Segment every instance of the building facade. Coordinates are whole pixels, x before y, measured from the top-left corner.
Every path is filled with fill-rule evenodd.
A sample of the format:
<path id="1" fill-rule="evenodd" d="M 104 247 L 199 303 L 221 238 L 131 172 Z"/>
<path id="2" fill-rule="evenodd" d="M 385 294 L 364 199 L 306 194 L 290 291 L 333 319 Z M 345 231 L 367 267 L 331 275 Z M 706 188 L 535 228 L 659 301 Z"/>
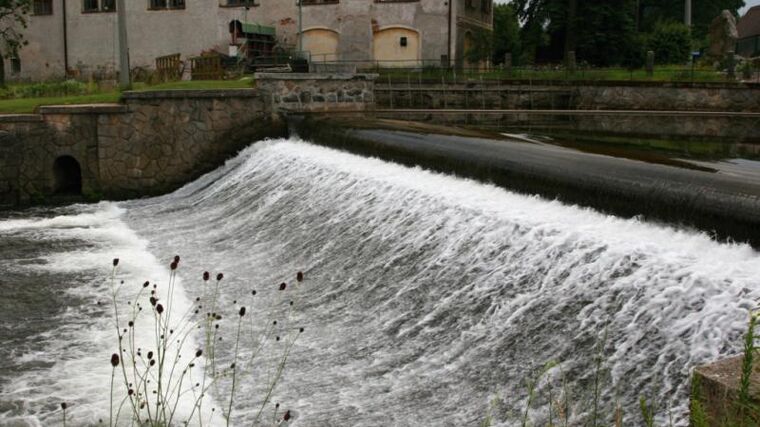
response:
<path id="1" fill-rule="evenodd" d="M 130 67 L 153 68 L 156 57 L 178 53 L 185 59 L 211 50 L 228 54 L 232 45 L 240 42 L 232 34 L 235 23 L 257 24 L 274 30 L 276 49 L 295 50 L 299 48 L 299 20 L 302 31 L 301 48 L 311 56 L 312 61 L 367 61 L 383 66 L 420 66 L 431 62 L 450 61 L 460 65 L 466 63 L 465 51 L 470 48 L 478 32 L 492 30 L 492 0 L 352 0 L 303 0 L 299 8 L 297 0 L 126 0 Z M 112 76 L 118 68 L 118 51 L 116 0 L 33 0 L 33 11 L 25 34 L 28 42 L 16 58 L 6 58 L 9 79 L 43 80 L 73 76 Z"/>
<path id="2" fill-rule="evenodd" d="M 737 23 L 737 29 L 739 36 L 737 44 L 736 53 L 745 57 L 755 57 L 760 56 L 760 6 L 755 6 L 748 11 Z"/>

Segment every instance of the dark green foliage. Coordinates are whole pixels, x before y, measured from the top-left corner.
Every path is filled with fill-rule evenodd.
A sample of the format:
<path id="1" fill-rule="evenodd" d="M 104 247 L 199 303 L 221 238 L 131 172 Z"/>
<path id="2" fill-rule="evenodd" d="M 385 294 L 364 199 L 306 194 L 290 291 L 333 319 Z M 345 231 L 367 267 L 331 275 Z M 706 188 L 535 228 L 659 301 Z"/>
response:
<path id="1" fill-rule="evenodd" d="M 495 4 L 493 9 L 494 19 L 493 44 L 493 63 L 498 64 L 503 63 L 506 54 L 511 53 L 514 59 L 519 58 L 520 54 L 520 27 L 516 12 L 511 4 Z"/>
<path id="2" fill-rule="evenodd" d="M 490 59 L 493 48 L 494 37 L 493 36 L 493 32 L 483 29 L 479 29 L 472 32 L 473 42 L 472 46 L 465 54 L 467 61 L 471 63 L 478 63 Z"/>
<path id="3" fill-rule="evenodd" d="M 578 61 L 597 66 L 623 65 L 628 66 L 641 66 L 649 41 L 661 51 L 657 56 L 659 63 L 685 63 L 688 59 L 688 53 L 692 47 L 705 47 L 710 23 L 724 8 L 737 15 L 739 8 L 744 7 L 744 0 L 692 0 L 692 30 L 688 35 L 689 43 L 682 43 L 683 33 L 670 26 L 684 23 L 684 0 L 514 0 L 510 4 L 522 24 L 519 43 L 523 59 L 529 61 L 558 63 L 562 62 L 568 51 L 575 50 Z M 665 49 L 676 47 L 673 51 Z"/>
<path id="4" fill-rule="evenodd" d="M 649 36 L 647 44 L 649 50 L 654 51 L 656 64 L 679 64 L 687 62 L 689 59 L 691 48 L 691 34 L 689 28 L 683 24 L 675 23 L 660 23 L 655 29 L 653 33 Z"/>
<path id="5" fill-rule="evenodd" d="M 27 26 L 27 16 L 30 10 L 31 4 L 31 0 L 0 0 L 0 87 L 5 86 L 4 58 L 16 56 L 20 48 L 26 43 L 23 36 L 23 31 Z"/>

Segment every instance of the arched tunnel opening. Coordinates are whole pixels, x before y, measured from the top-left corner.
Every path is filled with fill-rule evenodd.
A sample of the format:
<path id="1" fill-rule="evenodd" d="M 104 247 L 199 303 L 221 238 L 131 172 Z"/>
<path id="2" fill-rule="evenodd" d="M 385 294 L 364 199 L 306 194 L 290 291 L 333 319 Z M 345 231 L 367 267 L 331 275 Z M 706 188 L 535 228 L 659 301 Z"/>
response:
<path id="1" fill-rule="evenodd" d="M 54 163 L 53 169 L 55 182 L 54 191 L 55 194 L 81 194 L 82 188 L 81 168 L 79 162 L 71 156 L 66 155 L 57 158 Z"/>

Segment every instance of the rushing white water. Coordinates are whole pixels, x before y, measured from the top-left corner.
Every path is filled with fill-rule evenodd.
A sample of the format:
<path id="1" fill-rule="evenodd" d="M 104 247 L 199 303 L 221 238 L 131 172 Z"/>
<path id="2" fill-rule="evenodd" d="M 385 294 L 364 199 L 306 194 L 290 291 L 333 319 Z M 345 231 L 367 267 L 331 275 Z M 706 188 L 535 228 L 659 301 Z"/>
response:
<path id="1" fill-rule="evenodd" d="M 601 417 L 610 418 L 618 401 L 631 424 L 637 424 L 639 396 L 656 397 L 664 418 L 670 410 L 678 425 L 685 425 L 690 371 L 695 366 L 738 351 L 748 312 L 760 295 L 756 276 L 760 268 L 760 255 L 747 246 L 717 243 L 705 235 L 634 220 L 625 220 L 555 202 L 513 194 L 498 188 L 289 140 L 256 143 L 218 170 L 172 194 L 153 199 L 78 208 L 72 215 L 48 220 L 10 220 L 0 222 L 0 236 L 24 233 L 36 239 L 76 238 L 88 243 L 86 249 L 52 252 L 44 264 L 5 265 L 1 268 L 40 269 L 50 272 L 97 269 L 98 275 L 80 285 L 65 288 L 85 300 L 106 299 L 103 281 L 112 257 L 122 258 L 126 283 L 162 279 L 167 270 L 157 262 L 180 253 L 184 291 L 192 298 L 201 295 L 201 271 L 224 272 L 221 300 L 226 314 L 221 328 L 226 337 L 235 333 L 234 311 L 241 305 L 249 306 L 251 322 L 261 328 L 279 319 L 276 333 L 286 339 L 266 342 L 260 366 L 239 379 L 232 424 L 250 425 L 265 395 L 272 368 L 294 328 L 303 327 L 271 400 L 294 413 L 293 425 L 478 425 L 490 413 L 504 425 L 516 425 L 525 408 L 528 382 L 550 361 L 560 364 L 541 379 L 530 416 L 539 424 L 547 420 L 546 397 L 550 387 L 556 399 L 561 375 L 567 378 L 571 419 L 579 425 L 589 418 L 595 377 L 601 377 Z M 37 369 L 22 369 L 1 386 L 0 403 L 24 401 L 23 410 L 6 410 L 0 417 L 34 416 L 44 421 L 58 416 L 49 396 L 68 396 L 79 405 L 78 419 L 91 422 L 101 415 L 110 368 L 104 361 L 110 353 L 104 316 L 82 319 L 83 308 L 74 306 L 62 313 L 44 339 L 51 346 L 40 354 L 13 353 L 12 358 L 47 357 L 52 365 Z M 290 282 L 300 269 L 308 278 L 297 292 L 276 290 L 281 281 Z M 295 299 L 293 318 L 285 326 L 280 305 Z M 242 336 L 241 355 L 249 355 L 259 336 Z M 214 393 L 218 401 L 227 402 L 228 377 Z M 220 361 L 231 362 L 230 346 L 220 347 Z M 263 424 L 276 419 L 273 406 L 267 405 Z M 56 360 L 68 351 L 72 360 Z"/>

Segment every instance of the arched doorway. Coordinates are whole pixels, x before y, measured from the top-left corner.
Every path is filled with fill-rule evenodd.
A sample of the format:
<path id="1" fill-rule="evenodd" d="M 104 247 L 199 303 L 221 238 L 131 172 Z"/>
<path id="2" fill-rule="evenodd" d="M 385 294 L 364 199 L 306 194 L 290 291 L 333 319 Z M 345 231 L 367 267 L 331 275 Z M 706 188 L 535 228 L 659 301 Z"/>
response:
<path id="1" fill-rule="evenodd" d="M 339 33 L 331 29 L 324 27 L 313 27 L 304 30 L 302 36 L 302 50 L 310 53 L 312 62 L 325 62 L 336 61 L 338 58 Z"/>
<path id="2" fill-rule="evenodd" d="M 81 194 L 82 188 L 81 168 L 79 162 L 71 156 L 65 155 L 57 158 L 54 163 L 53 167 L 54 181 L 54 194 Z"/>
<path id="3" fill-rule="evenodd" d="M 373 37 L 373 57 L 380 67 L 404 67 L 411 68 L 420 66 L 421 48 L 420 33 L 415 29 L 402 26 L 391 26 L 375 30 Z"/>

